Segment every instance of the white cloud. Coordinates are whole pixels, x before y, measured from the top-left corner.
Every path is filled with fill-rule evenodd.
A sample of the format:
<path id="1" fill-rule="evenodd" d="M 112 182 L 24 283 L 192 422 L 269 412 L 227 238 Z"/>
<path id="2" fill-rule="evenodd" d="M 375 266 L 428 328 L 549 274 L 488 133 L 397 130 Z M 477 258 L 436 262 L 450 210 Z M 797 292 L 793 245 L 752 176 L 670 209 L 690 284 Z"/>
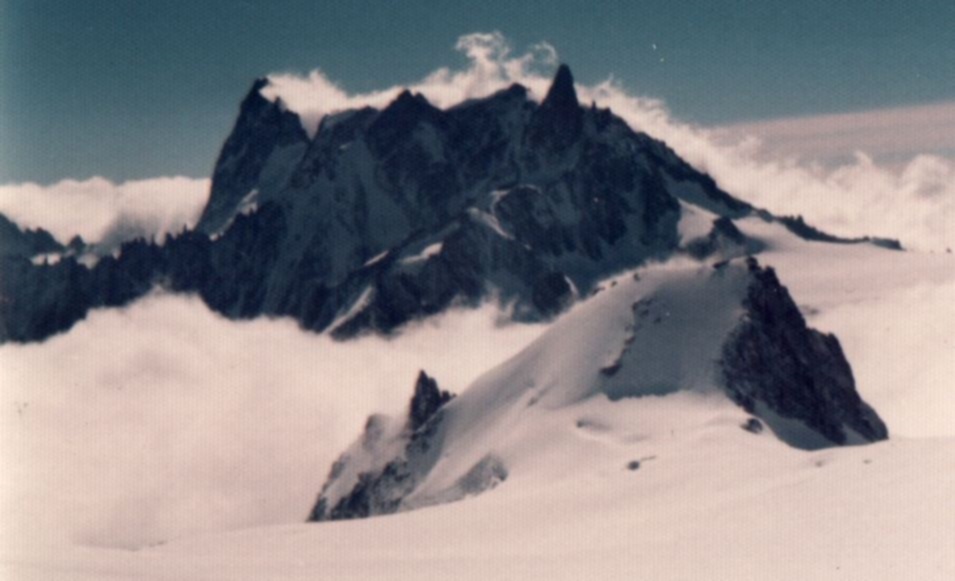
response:
<path id="1" fill-rule="evenodd" d="M 96 310 L 68 333 L 38 344 L 0 346 L 0 456 L 3 466 L 0 476 L 0 550 L 14 542 L 40 546 L 65 542 L 132 547 L 194 533 L 261 524 L 304 521 L 333 460 L 360 431 L 370 411 L 397 412 L 407 406 L 419 368 L 427 370 L 443 388 L 460 392 L 480 373 L 518 351 L 542 331 L 533 325 L 497 326 L 495 309 L 456 311 L 410 328 L 397 340 L 369 337 L 344 343 L 300 330 L 290 319 L 232 322 L 214 314 L 197 297 L 154 294 L 125 309 Z"/>
<path id="2" fill-rule="evenodd" d="M 635 128 L 665 141 L 694 166 L 711 174 L 725 191 L 779 214 L 800 214 L 817 227 L 846 236 L 874 235 L 897 238 L 910 247 L 926 250 L 942 250 L 955 244 L 955 160 L 922 153 L 901 164 L 879 164 L 862 151 L 846 151 L 852 161 L 833 167 L 799 156 L 771 156 L 758 138 L 741 133 L 730 135 L 723 131 L 693 126 L 673 119 L 661 101 L 630 96 L 619 84 L 609 81 L 594 87 L 580 87 L 581 94 L 611 108 Z"/>
<path id="3" fill-rule="evenodd" d="M 94 177 L 83 181 L 65 180 L 47 186 L 31 183 L 0 185 L 0 212 L 22 226 L 33 228 L 44 228 L 60 241 L 66 243 L 75 235 L 81 235 L 85 241 L 100 243 L 108 249 L 132 238 L 163 239 L 167 233 L 175 233 L 196 223 L 208 197 L 211 180 L 180 177 L 163 177 L 132 181 L 116 184 L 102 177 Z"/>
<path id="4" fill-rule="evenodd" d="M 406 86 L 397 86 L 367 93 L 350 94 L 328 78 L 317 68 L 304 77 L 290 73 L 269 74 L 269 85 L 262 90 L 263 96 L 272 100 L 279 99 L 300 116 L 307 131 L 313 134 L 323 116 L 344 110 L 369 106 L 380 108 L 385 106 L 406 88 L 424 95 L 436 106 L 446 108 L 471 98 L 483 97 L 517 82 L 524 83 L 539 99 L 545 94 L 550 82 L 547 70 L 556 66 L 556 50 L 545 42 L 533 46 L 529 52 L 519 56 L 512 56 L 510 46 L 499 32 L 470 34 L 460 38 L 455 48 L 466 55 L 470 62 L 469 68 L 459 71 L 440 68 L 418 82 Z"/>
<path id="5" fill-rule="evenodd" d="M 737 136 L 754 135 L 762 141 L 767 155 L 797 156 L 801 158 L 838 161 L 854 151 L 861 150 L 880 160 L 907 158 L 924 153 L 949 154 L 955 152 L 955 102 L 942 102 L 925 105 L 907 106 L 846 113 L 775 119 L 729 125 L 719 128 L 720 132 Z"/>
<path id="6" fill-rule="evenodd" d="M 955 245 L 955 160 L 927 153 L 945 148 L 954 140 L 944 128 L 952 125 L 953 104 L 944 104 L 917 108 L 779 121 L 774 131 L 797 135 L 805 141 L 798 155 L 770 147 L 772 140 L 760 141 L 760 127 L 704 128 L 675 120 L 661 100 L 635 96 L 612 78 L 593 86 L 577 85 L 581 100 L 610 108 L 637 129 L 665 141 L 693 165 L 711 174 L 724 189 L 739 197 L 780 214 L 800 214 L 817 227 L 845 236 L 873 235 L 897 238 L 911 248 L 938 250 Z M 463 36 L 455 47 L 467 55 L 471 66 L 459 72 L 443 68 L 408 86 L 442 108 L 468 99 L 484 96 L 518 81 L 528 87 L 533 97 L 540 99 L 547 89 L 558 56 L 552 46 L 543 43 L 516 57 L 501 33 L 482 33 Z M 351 94 L 329 80 L 320 70 L 303 77 L 290 74 L 273 75 L 263 94 L 272 99 L 279 97 L 302 115 L 306 126 L 313 131 L 324 114 L 362 106 L 385 106 L 403 87 L 395 87 L 371 93 Z M 907 122 L 904 144 L 896 153 L 914 152 L 903 163 L 881 164 L 863 151 L 837 149 L 857 144 L 881 155 Z M 840 155 L 849 161 L 833 166 L 818 161 Z M 815 143 L 830 145 L 818 152 L 812 148 Z"/>

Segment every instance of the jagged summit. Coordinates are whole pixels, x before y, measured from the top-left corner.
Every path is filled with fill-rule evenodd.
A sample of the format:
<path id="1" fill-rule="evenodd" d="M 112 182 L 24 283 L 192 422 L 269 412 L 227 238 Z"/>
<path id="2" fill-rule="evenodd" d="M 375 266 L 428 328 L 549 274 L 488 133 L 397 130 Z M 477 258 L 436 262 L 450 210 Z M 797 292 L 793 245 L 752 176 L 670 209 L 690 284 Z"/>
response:
<path id="1" fill-rule="evenodd" d="M 563 110 L 568 110 L 579 107 L 573 76 L 568 65 L 562 63 L 558 68 L 551 85 L 545 98 L 542 102 L 542 107 Z"/>
<path id="2" fill-rule="evenodd" d="M 440 390 L 436 380 L 428 375 L 425 371 L 421 370 L 416 382 L 413 396 L 410 403 L 408 417 L 411 430 L 416 431 L 426 424 L 437 412 L 440 408 L 452 399 L 453 395 L 446 391 Z"/>
<path id="3" fill-rule="evenodd" d="M 570 148 L 579 141 L 584 125 L 584 111 L 578 102 L 572 74 L 568 66 L 561 63 L 546 96 L 532 118 L 528 130 L 527 139 L 532 146 L 559 155 Z"/>
<path id="4" fill-rule="evenodd" d="M 13 300 L 0 303 L 0 340 L 30 341 L 67 328 L 94 306 L 120 306 L 160 284 L 177 291 L 196 292 L 213 309 L 229 317 L 290 316 L 305 328 L 347 338 L 368 331 L 390 333 L 415 319 L 430 316 L 453 306 L 480 304 L 491 297 L 509 306 L 515 320 L 538 321 L 554 317 L 612 273 L 685 252 L 679 224 L 691 206 L 731 221 L 751 214 L 752 207 L 722 191 L 710 177 L 692 168 L 665 144 L 633 129 L 607 110 L 580 107 L 569 67 L 560 65 L 544 102 L 535 103 L 520 84 L 445 110 L 434 106 L 423 96 L 406 90 L 382 110 L 367 107 L 326 116 L 313 136 L 307 135 L 296 113 L 261 95 L 268 79 L 257 79 L 243 101 L 233 131 L 225 142 L 214 171 L 209 201 L 195 230 L 170 239 L 162 246 L 133 242 L 92 269 L 70 260 L 42 272 L 23 262 L 2 264 L 6 294 Z M 690 251 L 700 260 L 756 248 L 733 234 L 732 223 L 726 223 Z M 38 295 L 29 288 L 63 288 Z"/>
<path id="5" fill-rule="evenodd" d="M 229 226 L 237 211 L 242 211 L 243 203 L 253 190 L 269 187 L 283 187 L 288 178 L 280 167 L 300 158 L 309 140 L 297 114 L 286 109 L 283 103 L 278 100 L 272 102 L 262 95 L 261 91 L 269 82 L 267 78 L 258 78 L 254 83 L 242 102 L 234 129 L 224 144 L 214 170 L 209 201 L 201 216 L 196 229 L 207 234 L 216 234 Z"/>
<path id="6" fill-rule="evenodd" d="M 2 214 L 0 214 L 0 256 L 15 256 L 29 259 L 35 256 L 64 250 L 63 246 L 53 238 L 51 234 L 41 228 L 34 229 L 22 228 Z"/>
<path id="7" fill-rule="evenodd" d="M 264 101 L 269 101 L 260 93 L 264 88 L 268 86 L 270 82 L 268 77 L 258 77 L 253 82 L 251 87 L 243 101 L 242 106 L 243 108 L 250 104 L 261 100 Z"/>

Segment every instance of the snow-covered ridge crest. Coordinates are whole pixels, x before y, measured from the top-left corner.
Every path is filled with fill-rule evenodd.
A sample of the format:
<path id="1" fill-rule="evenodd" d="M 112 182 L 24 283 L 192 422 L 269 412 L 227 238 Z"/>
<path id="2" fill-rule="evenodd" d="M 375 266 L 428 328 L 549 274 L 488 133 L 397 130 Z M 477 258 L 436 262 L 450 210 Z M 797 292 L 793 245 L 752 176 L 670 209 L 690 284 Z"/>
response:
<path id="1" fill-rule="evenodd" d="M 331 520 L 368 517 L 457 500 L 492 489 L 512 475 L 520 475 L 532 458 L 549 455 L 553 443 L 566 439 L 568 432 L 602 430 L 611 408 L 620 400 L 689 395 L 706 405 L 738 406 L 753 416 L 742 426 L 758 433 L 764 424 L 784 443 L 801 450 L 885 440 L 888 431 L 876 413 L 858 397 L 848 364 L 835 337 L 808 328 L 793 301 L 772 270 L 750 258 L 710 266 L 683 259 L 653 266 L 607 281 L 596 296 L 580 304 L 519 354 L 479 378 L 457 398 L 436 400 L 424 422 L 371 417 L 362 436 L 335 464 L 310 519 Z M 421 377 L 414 398 L 420 398 Z M 647 439 L 661 434 L 645 433 Z"/>

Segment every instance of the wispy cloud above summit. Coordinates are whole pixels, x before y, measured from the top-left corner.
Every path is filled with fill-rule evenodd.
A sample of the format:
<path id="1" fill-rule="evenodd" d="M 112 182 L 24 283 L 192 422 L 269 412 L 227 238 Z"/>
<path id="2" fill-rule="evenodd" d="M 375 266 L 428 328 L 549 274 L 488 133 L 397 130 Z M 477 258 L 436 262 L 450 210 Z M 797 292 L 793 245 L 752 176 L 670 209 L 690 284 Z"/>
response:
<path id="1" fill-rule="evenodd" d="M 463 70 L 453 71 L 446 67 L 439 68 L 421 80 L 408 85 L 396 86 L 365 93 L 349 93 L 325 75 L 319 68 L 303 76 L 291 73 L 275 73 L 268 76 L 270 84 L 261 91 L 263 95 L 273 101 L 279 99 L 299 115 L 307 131 L 313 134 L 323 116 L 341 111 L 369 106 L 379 108 L 386 105 L 405 89 L 425 95 L 436 106 L 446 108 L 470 99 L 484 97 L 513 83 L 521 83 L 539 97 L 546 93 L 550 73 L 557 64 L 557 53 L 553 46 L 543 42 L 535 45 L 522 55 L 514 55 L 510 45 L 500 32 L 468 34 L 459 38 L 454 48 L 468 58 L 469 66 Z"/>

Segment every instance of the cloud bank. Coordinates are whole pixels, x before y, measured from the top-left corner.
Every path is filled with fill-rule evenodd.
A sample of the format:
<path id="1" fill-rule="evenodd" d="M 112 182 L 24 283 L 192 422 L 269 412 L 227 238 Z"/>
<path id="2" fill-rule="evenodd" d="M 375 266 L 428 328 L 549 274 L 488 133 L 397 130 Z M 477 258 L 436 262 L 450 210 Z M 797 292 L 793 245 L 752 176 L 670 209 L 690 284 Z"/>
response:
<path id="1" fill-rule="evenodd" d="M 300 330 L 292 320 L 232 322 L 213 313 L 196 297 L 155 293 L 127 308 L 94 311 L 71 331 L 39 344 L 0 346 L 0 456 L 4 468 L 0 473 L 0 550 L 22 542 L 26 547 L 75 543 L 132 548 L 189 534 L 274 523 L 304 522 L 334 457 L 359 433 L 369 412 L 400 412 L 409 401 L 418 371 L 425 368 L 445 388 L 459 393 L 479 374 L 515 353 L 543 330 L 534 325 L 496 325 L 496 309 L 456 311 L 412 327 L 397 341 L 374 337 L 343 343 Z"/>
<path id="2" fill-rule="evenodd" d="M 858 112 L 765 120 L 724 126 L 719 131 L 738 136 L 753 135 L 761 139 L 768 155 L 799 156 L 837 161 L 853 151 L 863 150 L 874 158 L 882 160 L 894 160 L 926 153 L 945 155 L 955 154 L 955 102 L 942 102 L 933 104 L 890 108 Z"/>
<path id="3" fill-rule="evenodd" d="M 612 109 L 635 128 L 665 141 L 694 166 L 710 173 L 726 191 L 779 214 L 800 214 L 817 227 L 845 236 L 873 235 L 898 238 L 908 247 L 938 251 L 955 244 L 955 159 L 927 153 L 912 153 L 908 158 L 888 164 L 876 163 L 874 156 L 885 153 L 902 126 L 911 125 L 903 148 L 895 149 L 895 153 L 938 151 L 953 140 L 943 128 L 951 125 L 955 105 L 945 104 L 907 110 L 787 120 L 776 126 L 776 134 L 784 129 L 804 140 L 797 154 L 770 148 L 771 139 L 760 140 L 758 127 L 704 128 L 675 120 L 661 100 L 637 96 L 613 78 L 592 86 L 577 85 L 581 100 Z M 545 94 L 558 58 L 555 49 L 544 42 L 517 56 L 500 33 L 482 33 L 463 36 L 455 47 L 469 58 L 469 67 L 458 72 L 443 68 L 408 86 L 442 108 L 470 99 L 485 96 L 516 82 L 526 85 L 537 100 Z M 307 130 L 314 131 L 323 115 L 361 106 L 383 107 L 405 87 L 394 87 L 375 92 L 351 94 L 316 70 L 303 77 L 292 74 L 274 74 L 262 94 L 271 99 L 280 99 L 291 109 L 299 113 Z M 839 154 L 848 160 L 834 165 L 821 162 Z M 855 144 L 864 148 L 839 152 L 837 148 Z M 856 136 L 838 141 L 837 137 L 853 130 Z"/>
<path id="4" fill-rule="evenodd" d="M 176 233 L 185 227 L 191 227 L 196 223 L 209 195 L 210 180 L 181 177 L 164 177 L 115 183 L 101 177 L 94 177 L 83 181 L 65 180 L 46 186 L 33 183 L 0 185 L 0 212 L 23 227 L 47 229 L 59 242 L 66 243 L 75 235 L 80 235 L 87 243 L 98 243 L 108 249 L 132 238 L 163 239 L 168 233 Z"/>

